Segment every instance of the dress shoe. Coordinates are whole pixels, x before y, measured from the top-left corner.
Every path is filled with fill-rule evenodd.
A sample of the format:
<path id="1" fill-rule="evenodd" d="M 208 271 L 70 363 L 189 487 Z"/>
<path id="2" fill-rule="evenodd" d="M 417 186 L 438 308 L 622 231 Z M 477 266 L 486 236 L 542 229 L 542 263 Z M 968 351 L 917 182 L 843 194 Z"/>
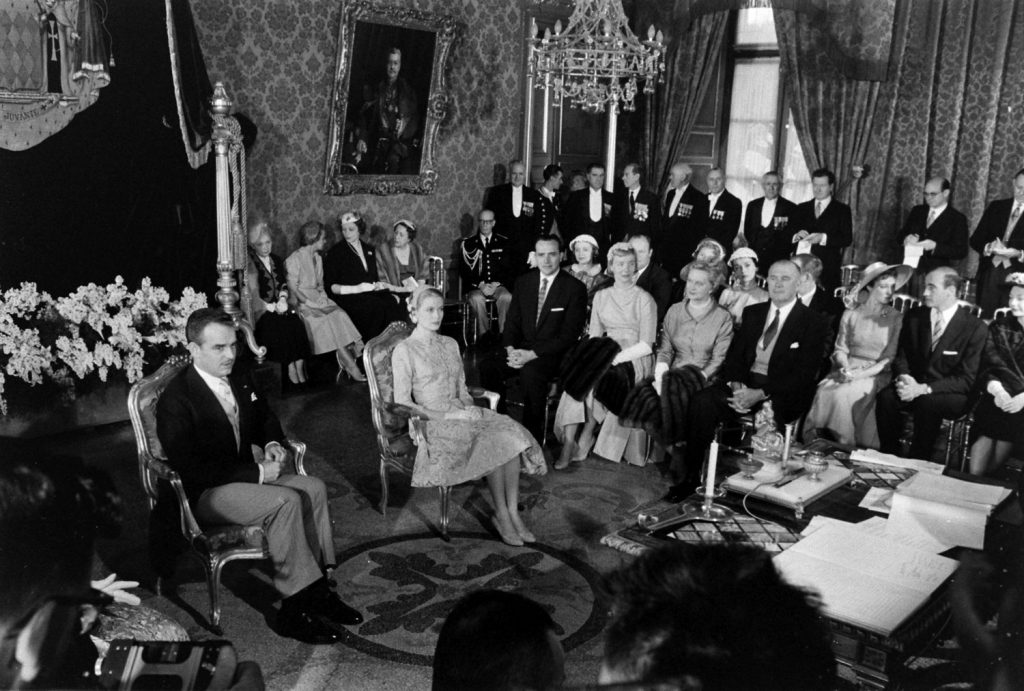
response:
<path id="1" fill-rule="evenodd" d="M 327 624 L 320 616 L 300 608 L 284 606 L 277 617 L 277 631 L 280 635 L 298 640 L 304 643 L 318 645 L 336 643 L 341 639 L 341 635 Z"/>
<path id="2" fill-rule="evenodd" d="M 346 626 L 350 626 L 359 624 L 363 622 L 363 617 L 358 611 L 347 605 L 334 593 L 330 593 L 318 601 L 317 608 L 324 617 L 334 623 Z"/>
<path id="3" fill-rule="evenodd" d="M 679 503 L 689 496 L 692 492 L 689 487 L 683 483 L 679 483 L 671 486 L 667 494 L 664 496 L 663 500 L 669 503 Z"/>

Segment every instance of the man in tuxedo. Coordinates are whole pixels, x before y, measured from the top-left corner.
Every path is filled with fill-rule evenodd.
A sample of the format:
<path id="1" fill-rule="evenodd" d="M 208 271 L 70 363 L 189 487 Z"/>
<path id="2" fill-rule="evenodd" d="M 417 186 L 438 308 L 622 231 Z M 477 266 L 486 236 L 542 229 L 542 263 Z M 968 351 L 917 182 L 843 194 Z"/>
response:
<path id="1" fill-rule="evenodd" d="M 509 165 L 509 182 L 490 188 L 485 208 L 493 212 L 495 220 L 494 232 L 508 239 L 512 244 L 515 255 L 512 265 L 514 272 L 519 273 L 527 271 L 526 261 L 537 233 L 537 224 L 540 219 L 540 193 L 526 185 L 526 175 L 524 163 L 519 160 L 512 160 Z"/>
<path id="2" fill-rule="evenodd" d="M 787 231 L 796 208 L 795 203 L 779 195 L 783 181 L 777 171 L 770 171 L 762 177 L 763 197 L 752 200 L 747 206 L 744 222 L 744 235 L 751 248 L 757 253 L 762 267 L 769 267 L 776 261 L 788 258 L 792 252 L 791 241 L 792 233 Z"/>
<path id="3" fill-rule="evenodd" d="M 922 277 L 932 270 L 942 266 L 951 266 L 966 256 L 968 244 L 967 217 L 949 205 L 951 189 L 949 180 L 941 177 L 933 177 L 926 182 L 924 188 L 924 204 L 913 206 L 900 233 L 904 247 L 920 247 L 923 252 L 916 269 L 916 275 Z M 915 286 L 924 282 L 915 279 Z M 920 284 L 916 293 L 920 295 Z"/>
<path id="4" fill-rule="evenodd" d="M 705 194 L 691 185 L 692 168 L 684 163 L 676 163 L 671 167 L 669 188 L 664 199 L 661 239 L 655 242 L 663 268 L 675 279 L 684 265 L 690 261 L 699 242 L 703 237 L 703 225 L 708 216 L 707 207 L 708 198 Z"/>
<path id="5" fill-rule="evenodd" d="M 909 453 L 910 458 L 930 460 L 943 418 L 956 418 L 966 410 L 969 395 L 978 372 L 987 334 L 986 324 L 956 302 L 961 285 L 961 277 L 951 267 L 939 267 L 926 274 L 923 292 L 923 305 L 912 310 L 904 316 L 896 358 L 892 364 L 893 382 L 878 394 L 876 406 L 876 419 L 882 452 L 900 454 L 901 410 L 910 410 L 914 420 L 914 434 Z"/>
<path id="6" fill-rule="evenodd" d="M 543 168 L 543 182 L 537 189 L 540 199 L 539 212 L 536 216 L 535 228 L 538 236 L 555 233 L 560 235 L 559 222 L 561 211 L 561 199 L 559 192 L 563 182 L 564 173 L 561 167 L 555 164 L 549 164 Z"/>
<path id="7" fill-rule="evenodd" d="M 562 244 L 558 236 L 540 236 L 535 243 L 536 269 L 520 276 L 516 283 L 503 334 L 504 361 L 486 361 L 481 364 L 481 383 L 488 389 L 504 393 L 506 379 L 518 373 L 520 377 L 520 386 L 524 401 L 523 424 L 539 441 L 544 439 L 544 408 L 550 382 L 556 378 L 563 356 L 581 337 L 586 322 L 587 298 L 585 285 L 567 272 L 559 270 Z"/>
<path id="8" fill-rule="evenodd" d="M 791 239 L 794 254 L 809 252 L 819 257 L 824 267 L 821 281 L 825 289 L 830 292 L 840 285 L 843 250 L 852 243 L 852 214 L 849 206 L 833 198 L 836 177 L 829 169 L 817 169 L 812 174 L 812 189 L 814 198 L 797 206 L 790 227 L 795 231 Z"/>
<path id="9" fill-rule="evenodd" d="M 820 283 L 823 266 L 821 259 L 813 254 L 799 254 L 792 257 L 792 261 L 800 268 L 801 273 L 797 288 L 798 299 L 806 306 L 819 314 L 825 319 L 827 327 L 825 346 L 823 352 L 824 360 L 821 373 L 827 373 L 831 367 L 830 361 L 840 320 L 844 309 L 842 301 L 835 297 L 834 292 L 827 292 Z"/>
<path id="10" fill-rule="evenodd" d="M 622 180 L 624 188 L 613 206 L 612 241 L 617 242 L 632 236 L 642 234 L 655 239 L 660 232 L 660 205 L 658 196 L 655 192 L 643 186 L 644 169 L 636 162 L 625 165 L 623 169 Z"/>
<path id="11" fill-rule="evenodd" d="M 720 243 L 727 252 L 731 250 L 733 242 L 739 231 L 742 213 L 742 204 L 739 199 L 729 192 L 725 186 L 725 177 L 723 169 L 717 166 L 711 168 L 706 177 L 708 188 L 708 215 L 704 224 L 704 236 L 709 237 Z"/>
<path id="12" fill-rule="evenodd" d="M 170 466 L 179 472 L 195 516 L 202 522 L 213 524 L 263 525 L 273 566 L 273 585 L 283 597 L 278 618 L 279 633 L 310 643 L 332 643 L 341 639 L 331 624 L 355 625 L 363 621 L 360 614 L 340 601 L 330 590 L 324 575 L 336 562 L 325 484 L 319 479 L 287 472 L 286 465 L 290 460 L 280 422 L 253 387 L 251 377 L 232 374 L 236 357 L 237 337 L 233 319 L 220 309 L 203 308 L 191 314 L 185 327 L 192 363 L 171 380 L 157 403 L 157 433 Z"/>
<path id="13" fill-rule="evenodd" d="M 981 255 L 977 277 L 978 303 L 986 314 L 991 314 L 995 309 L 1004 306 L 1001 286 L 1009 273 L 1024 271 L 1024 224 L 1020 221 L 1024 213 L 1024 168 L 1016 173 L 1013 180 L 1013 198 L 992 201 L 987 207 L 970 240 L 970 247 Z"/>
<path id="14" fill-rule="evenodd" d="M 637 266 L 636 285 L 650 294 L 654 299 L 656 304 L 658 325 L 661 324 L 669 306 L 672 292 L 672 280 L 670 275 L 660 266 L 652 261 L 653 253 L 650 237 L 644 234 L 639 234 L 628 237 L 628 243 L 633 249 L 636 255 Z"/>
<path id="15" fill-rule="evenodd" d="M 478 216 L 478 233 L 462 240 L 459 257 L 459 269 L 464 297 L 470 310 L 474 313 L 476 320 L 476 336 L 482 336 L 490 333 L 490 324 L 487 313 L 486 298 L 494 298 L 497 307 L 499 331 L 503 330 L 506 316 L 512 298 L 509 288 L 515 279 L 514 260 L 515 250 L 507 238 L 494 232 L 495 216 L 491 210 L 483 209 Z"/>
<path id="16" fill-rule="evenodd" d="M 749 306 L 744 310 L 742 322 L 730 345 L 718 382 L 702 390 L 692 397 L 689 404 L 684 468 L 671 469 L 679 482 L 671 487 L 666 501 L 677 502 L 692 492 L 717 425 L 759 408 L 767 400 L 771 400 L 776 424 L 780 427 L 796 420 L 808 410 L 814 396 L 826 332 L 824 319 L 796 298 L 800 272 L 796 264 L 788 260 L 781 260 L 772 265 L 768 274 L 769 302 Z"/>
<path id="17" fill-rule="evenodd" d="M 567 244 L 578 235 L 589 234 L 598 241 L 600 249 L 599 255 L 603 258 L 611 243 L 611 216 L 615 198 L 612 193 L 603 189 L 605 182 L 605 167 L 599 163 L 591 163 L 587 169 L 587 187 L 571 193 L 566 203 L 563 217 L 565 222 L 565 233 L 564 240 Z"/>

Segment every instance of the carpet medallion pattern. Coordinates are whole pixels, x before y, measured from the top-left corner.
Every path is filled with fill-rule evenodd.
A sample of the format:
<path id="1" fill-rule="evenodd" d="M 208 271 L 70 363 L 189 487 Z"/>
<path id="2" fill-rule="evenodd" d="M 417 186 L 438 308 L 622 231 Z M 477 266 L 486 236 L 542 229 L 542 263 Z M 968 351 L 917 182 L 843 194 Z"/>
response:
<path id="1" fill-rule="evenodd" d="M 481 588 L 515 591 L 534 599 L 547 609 L 556 624 L 557 634 L 567 652 L 599 635 L 606 623 L 606 613 L 597 596 L 598 574 L 590 566 L 564 551 L 539 543 L 520 548 L 508 546 L 483 533 L 452 532 L 452 542 L 446 543 L 433 534 L 404 535 L 363 543 L 339 555 L 336 577 L 343 587 L 347 601 L 364 613 L 365 622 L 351 630 L 344 643 L 355 649 L 384 660 L 430 666 L 437 636 L 447 614 L 462 596 Z"/>

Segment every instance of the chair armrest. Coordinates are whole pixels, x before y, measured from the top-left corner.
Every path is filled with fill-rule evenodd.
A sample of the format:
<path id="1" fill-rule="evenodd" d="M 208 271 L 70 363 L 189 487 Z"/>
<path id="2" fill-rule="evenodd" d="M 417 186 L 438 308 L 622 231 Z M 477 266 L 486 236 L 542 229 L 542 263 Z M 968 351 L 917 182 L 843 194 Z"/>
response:
<path id="1" fill-rule="evenodd" d="M 469 393 L 473 398 L 475 403 L 479 405 L 481 401 L 486 400 L 486 407 L 488 407 L 492 410 L 496 410 L 501 394 L 478 387 L 469 387 Z"/>
<path id="2" fill-rule="evenodd" d="M 179 507 L 181 523 L 181 529 L 184 536 L 191 541 L 196 539 L 202 532 L 192 511 L 179 474 L 163 461 L 151 457 L 147 462 L 147 467 L 155 474 L 169 483 L 174 491 Z"/>
<path id="3" fill-rule="evenodd" d="M 426 416 L 424 416 L 409 406 L 389 401 L 385 401 L 380 404 L 383 409 L 389 413 L 406 418 L 418 417 L 426 419 Z"/>
<path id="4" fill-rule="evenodd" d="M 410 437 L 414 445 L 420 446 L 425 442 L 424 425 L 425 420 L 422 416 L 414 415 L 408 419 L 408 428 Z"/>
<path id="5" fill-rule="evenodd" d="M 286 442 L 287 447 L 291 450 L 294 461 L 294 470 L 297 475 L 307 475 L 304 465 L 304 458 L 307 446 L 304 442 L 287 439 Z"/>

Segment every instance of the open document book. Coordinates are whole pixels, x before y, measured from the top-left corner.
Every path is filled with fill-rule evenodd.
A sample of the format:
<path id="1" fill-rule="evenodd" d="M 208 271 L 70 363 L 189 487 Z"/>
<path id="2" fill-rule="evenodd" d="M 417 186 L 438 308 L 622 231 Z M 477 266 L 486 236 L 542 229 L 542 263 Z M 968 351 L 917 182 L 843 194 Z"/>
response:
<path id="1" fill-rule="evenodd" d="M 837 523 L 825 525 L 774 558 L 774 562 L 784 578 L 791 583 L 817 591 L 821 595 L 826 614 L 832 618 L 889 637 L 934 595 L 956 569 L 957 561 Z"/>

